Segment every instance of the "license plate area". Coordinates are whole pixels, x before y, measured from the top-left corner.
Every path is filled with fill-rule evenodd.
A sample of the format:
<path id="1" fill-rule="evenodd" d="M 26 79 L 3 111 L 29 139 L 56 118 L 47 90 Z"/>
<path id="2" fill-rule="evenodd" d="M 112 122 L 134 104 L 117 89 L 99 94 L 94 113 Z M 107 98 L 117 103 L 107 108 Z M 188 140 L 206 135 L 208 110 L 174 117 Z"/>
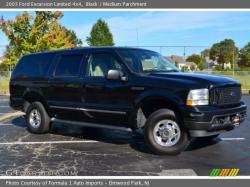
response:
<path id="1" fill-rule="evenodd" d="M 242 121 L 246 118 L 246 113 L 245 112 L 241 113 L 238 113 L 221 116 L 217 116 L 213 121 L 213 124 L 224 125 L 230 125 L 239 126 Z"/>

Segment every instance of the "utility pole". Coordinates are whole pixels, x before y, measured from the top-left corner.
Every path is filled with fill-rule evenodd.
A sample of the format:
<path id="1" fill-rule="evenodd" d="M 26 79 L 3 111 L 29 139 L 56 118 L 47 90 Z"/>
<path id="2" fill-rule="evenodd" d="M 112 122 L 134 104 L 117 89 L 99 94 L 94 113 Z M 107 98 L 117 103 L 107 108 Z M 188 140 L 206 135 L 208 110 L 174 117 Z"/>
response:
<path id="1" fill-rule="evenodd" d="M 184 46 L 184 52 L 183 57 L 186 62 L 186 46 Z"/>
<path id="2" fill-rule="evenodd" d="M 233 57 L 232 61 L 233 71 L 233 78 L 235 78 L 235 73 L 234 71 L 235 67 L 234 69 L 235 63 L 235 49 L 233 47 Z"/>
<path id="3" fill-rule="evenodd" d="M 137 42 L 136 40 L 137 46 L 138 48 L 139 45 L 139 39 L 138 32 L 138 28 L 136 28 L 136 38 Z"/>

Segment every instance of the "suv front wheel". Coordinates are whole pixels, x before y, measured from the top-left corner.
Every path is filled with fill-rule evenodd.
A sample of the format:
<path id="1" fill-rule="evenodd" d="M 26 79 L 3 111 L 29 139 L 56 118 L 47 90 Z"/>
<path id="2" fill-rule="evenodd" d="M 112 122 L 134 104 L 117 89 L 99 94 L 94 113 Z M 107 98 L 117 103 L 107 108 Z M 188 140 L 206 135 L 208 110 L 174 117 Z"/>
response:
<path id="1" fill-rule="evenodd" d="M 28 129 L 30 132 L 39 134 L 48 132 L 50 129 L 50 118 L 47 113 L 42 103 L 38 102 L 34 102 L 29 105 L 27 110 L 26 113 L 26 121 Z"/>
<path id="2" fill-rule="evenodd" d="M 176 117 L 174 111 L 167 109 L 161 109 L 152 113 L 149 117 L 145 125 L 145 130 L 144 134 L 145 138 L 145 141 L 148 146 L 154 153 L 162 155 L 174 155 L 178 154 L 184 150 L 186 149 L 189 144 L 189 140 L 188 135 L 184 128 L 181 126 L 179 121 Z"/>

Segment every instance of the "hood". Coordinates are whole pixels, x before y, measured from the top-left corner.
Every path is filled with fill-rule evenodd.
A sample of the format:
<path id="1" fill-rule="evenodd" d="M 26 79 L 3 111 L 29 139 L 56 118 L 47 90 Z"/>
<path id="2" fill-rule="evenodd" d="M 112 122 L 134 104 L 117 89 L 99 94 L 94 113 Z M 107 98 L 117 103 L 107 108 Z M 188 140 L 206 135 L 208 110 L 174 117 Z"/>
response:
<path id="1" fill-rule="evenodd" d="M 150 73 L 149 76 L 152 77 L 156 77 L 164 79 L 169 79 L 179 81 L 189 81 L 196 82 L 199 84 L 210 86 L 215 86 L 231 84 L 239 84 L 239 82 L 231 78 L 221 76 L 209 75 L 211 74 L 193 73 L 176 72 L 173 72 L 169 73 Z"/>

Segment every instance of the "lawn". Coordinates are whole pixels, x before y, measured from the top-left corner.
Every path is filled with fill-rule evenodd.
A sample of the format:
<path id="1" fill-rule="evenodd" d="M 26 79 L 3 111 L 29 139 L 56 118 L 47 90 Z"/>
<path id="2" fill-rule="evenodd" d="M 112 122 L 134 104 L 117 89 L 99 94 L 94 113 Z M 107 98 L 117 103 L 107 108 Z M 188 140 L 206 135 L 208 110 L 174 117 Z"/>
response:
<path id="1" fill-rule="evenodd" d="M 242 85 L 242 89 L 243 91 L 247 91 L 247 93 L 250 89 L 250 72 L 246 72 L 244 71 L 242 72 L 238 71 L 233 74 L 233 72 L 213 72 L 213 74 L 223 76 L 232 78 L 238 80 Z"/>
<path id="2" fill-rule="evenodd" d="M 9 89 L 9 77 L 0 77 L 0 93 L 4 93 L 2 92 L 7 93 L 8 93 Z"/>

